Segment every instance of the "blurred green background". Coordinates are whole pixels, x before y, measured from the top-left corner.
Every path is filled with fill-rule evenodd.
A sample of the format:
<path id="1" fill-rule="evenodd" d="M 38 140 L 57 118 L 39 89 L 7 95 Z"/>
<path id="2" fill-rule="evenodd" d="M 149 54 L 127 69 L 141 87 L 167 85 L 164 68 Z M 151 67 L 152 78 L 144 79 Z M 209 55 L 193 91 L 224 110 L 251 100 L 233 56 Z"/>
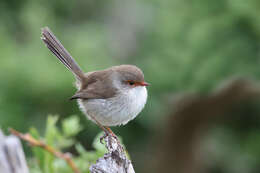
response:
<path id="1" fill-rule="evenodd" d="M 75 92 L 73 75 L 49 52 L 40 39 L 40 29 L 45 26 L 49 26 L 85 71 L 97 70 L 120 64 L 135 64 L 143 70 L 146 80 L 153 85 L 148 88 L 149 98 L 146 107 L 138 117 L 125 126 L 113 128 L 114 132 L 122 137 L 137 167 L 142 167 L 146 147 L 150 146 L 150 141 L 156 130 L 163 126 L 163 120 L 169 111 L 166 103 L 169 94 L 175 93 L 194 92 L 203 94 L 209 92 L 225 79 L 235 76 L 243 76 L 255 79 L 260 79 L 260 0 L 220 0 L 216 1 L 206 0 L 189 1 L 185 0 L 112 0 L 108 1 L 96 0 L 79 0 L 75 1 L 53 0 L 0 0 L 0 126 L 4 129 L 11 127 L 26 132 L 31 125 L 43 132 L 47 114 L 57 114 L 64 118 L 76 113 L 81 118 L 84 129 L 78 134 L 77 139 L 89 149 L 94 137 L 101 130 L 95 125 L 86 119 L 79 110 L 75 101 L 67 100 Z M 249 149 L 254 155 L 249 155 L 260 162 L 260 137 L 259 132 L 260 121 L 258 117 L 256 130 L 249 131 L 254 134 L 254 146 Z M 257 108 L 260 104 L 255 104 L 252 109 L 253 113 L 260 116 L 260 112 Z M 234 136 L 238 133 L 230 133 Z"/>

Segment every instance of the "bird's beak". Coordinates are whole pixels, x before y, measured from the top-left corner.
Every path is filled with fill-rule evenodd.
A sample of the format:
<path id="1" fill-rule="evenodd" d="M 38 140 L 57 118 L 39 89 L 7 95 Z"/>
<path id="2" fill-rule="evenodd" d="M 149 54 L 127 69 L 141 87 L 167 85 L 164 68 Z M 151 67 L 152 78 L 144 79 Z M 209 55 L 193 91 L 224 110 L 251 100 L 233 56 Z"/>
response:
<path id="1" fill-rule="evenodd" d="M 150 84 L 146 82 L 140 82 L 139 85 L 142 86 L 149 86 Z"/>

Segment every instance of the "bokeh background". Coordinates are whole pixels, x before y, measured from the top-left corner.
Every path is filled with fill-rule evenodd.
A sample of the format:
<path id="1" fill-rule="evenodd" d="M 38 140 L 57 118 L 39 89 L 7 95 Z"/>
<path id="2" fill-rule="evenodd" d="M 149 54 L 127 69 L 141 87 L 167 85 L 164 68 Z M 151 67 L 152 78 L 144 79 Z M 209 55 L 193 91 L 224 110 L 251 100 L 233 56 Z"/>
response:
<path id="1" fill-rule="evenodd" d="M 223 82 L 231 78 L 240 77 L 253 80 L 257 82 L 260 78 L 260 0 L 220 0 L 216 1 L 206 0 L 189 1 L 185 0 L 112 0 L 108 1 L 96 0 L 80 0 L 74 1 L 52 0 L 0 0 L 0 125 L 3 130 L 12 127 L 24 132 L 33 126 L 43 132 L 47 114 L 57 114 L 62 118 L 75 114 L 79 116 L 84 129 L 77 135 L 77 139 L 87 148 L 91 150 L 91 142 L 100 129 L 85 118 L 78 108 L 76 102 L 67 100 L 75 92 L 73 75 L 49 52 L 40 39 L 40 29 L 45 26 L 49 26 L 85 71 L 97 70 L 120 64 L 135 64 L 143 70 L 146 79 L 151 85 L 148 90 L 149 98 L 146 107 L 138 117 L 125 126 L 113 128 L 114 132 L 122 137 L 137 170 L 144 172 L 146 166 L 159 138 L 160 130 L 165 127 L 165 122 L 172 115 L 171 111 L 178 109 L 173 100 L 184 94 L 195 93 L 199 95 L 208 95 Z M 208 162 L 203 165 L 211 172 L 260 172 L 260 100 L 256 98 L 252 101 L 240 104 L 239 108 L 228 114 L 236 120 L 215 125 L 206 135 L 210 142 L 206 142 L 207 146 L 215 148 L 210 152 L 205 154 Z"/>

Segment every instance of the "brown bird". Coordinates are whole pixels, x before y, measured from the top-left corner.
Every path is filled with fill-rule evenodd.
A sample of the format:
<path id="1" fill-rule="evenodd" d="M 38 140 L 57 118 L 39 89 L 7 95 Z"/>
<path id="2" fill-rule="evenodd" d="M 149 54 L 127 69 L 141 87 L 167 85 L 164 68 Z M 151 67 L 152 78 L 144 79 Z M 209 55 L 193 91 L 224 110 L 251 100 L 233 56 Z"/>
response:
<path id="1" fill-rule="evenodd" d="M 76 62 L 50 30 L 48 27 L 42 28 L 42 36 L 41 38 L 52 53 L 73 73 L 76 79 L 76 84 L 78 91 L 70 99 L 77 99 L 80 108 L 85 115 L 91 120 L 100 126 L 106 133 L 115 136 L 109 127 L 110 126 L 124 125 L 137 116 L 145 106 L 147 99 L 147 89 L 148 83 L 145 82 L 142 70 L 133 65 L 124 65 L 114 66 L 104 70 L 90 72 L 84 73 Z"/>

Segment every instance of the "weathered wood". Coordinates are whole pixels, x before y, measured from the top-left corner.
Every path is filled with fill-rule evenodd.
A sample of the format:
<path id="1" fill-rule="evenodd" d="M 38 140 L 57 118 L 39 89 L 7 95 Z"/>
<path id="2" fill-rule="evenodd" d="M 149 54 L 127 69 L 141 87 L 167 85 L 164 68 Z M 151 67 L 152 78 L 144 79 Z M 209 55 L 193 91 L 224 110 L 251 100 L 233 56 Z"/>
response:
<path id="1" fill-rule="evenodd" d="M 19 139 L 16 137 L 12 135 L 8 136 L 4 136 L 4 135 L 0 129 L 0 172 L 3 173 L 29 173 L 28 167 L 27 166 L 26 161 L 23 150 L 22 146 Z"/>
<path id="2" fill-rule="evenodd" d="M 98 159 L 96 163 L 97 164 L 91 165 L 90 170 L 91 173 L 135 173 L 133 166 L 130 160 L 127 159 L 125 152 L 120 144 L 116 138 L 112 136 L 107 136 L 103 139 L 106 143 L 106 148 L 108 149 L 108 153 L 106 153 L 103 157 Z"/>

